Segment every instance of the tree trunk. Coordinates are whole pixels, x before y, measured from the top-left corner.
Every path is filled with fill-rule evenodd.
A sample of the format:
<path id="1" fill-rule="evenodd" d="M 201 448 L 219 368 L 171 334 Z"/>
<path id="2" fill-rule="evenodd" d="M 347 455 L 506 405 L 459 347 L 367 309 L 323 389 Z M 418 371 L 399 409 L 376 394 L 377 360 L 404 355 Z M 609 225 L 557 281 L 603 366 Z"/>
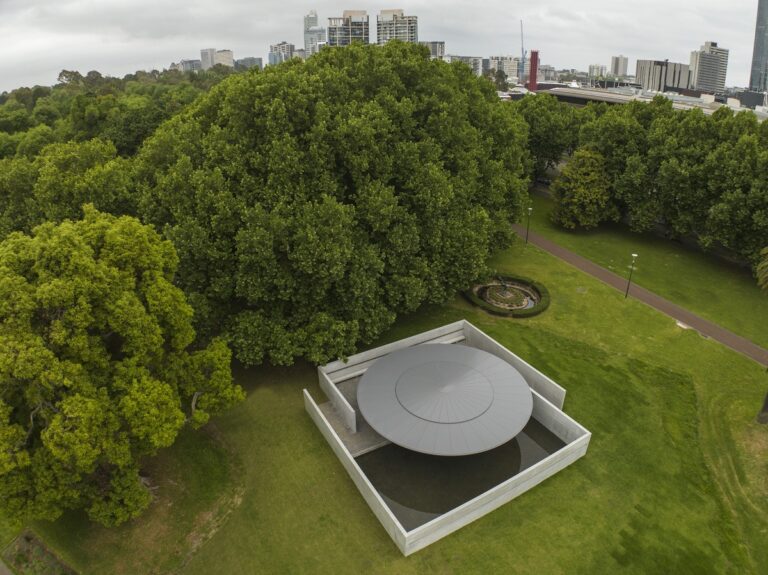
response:
<path id="1" fill-rule="evenodd" d="M 764 402 L 762 410 L 759 414 L 757 419 L 759 424 L 768 424 L 768 394 L 767 392 Z"/>

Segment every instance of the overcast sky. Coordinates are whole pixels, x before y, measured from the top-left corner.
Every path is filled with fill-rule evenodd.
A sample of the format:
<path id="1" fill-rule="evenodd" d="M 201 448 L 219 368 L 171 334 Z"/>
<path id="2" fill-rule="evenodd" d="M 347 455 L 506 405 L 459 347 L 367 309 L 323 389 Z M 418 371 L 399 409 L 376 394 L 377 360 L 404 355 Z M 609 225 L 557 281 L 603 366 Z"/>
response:
<path id="1" fill-rule="evenodd" d="M 54 85 L 60 69 L 95 70 L 118 77 L 140 69 L 162 69 L 181 59 L 199 59 L 201 47 L 232 48 L 236 58 L 267 55 L 269 45 L 284 40 L 303 46 L 303 15 L 314 8 L 325 27 L 328 17 L 340 15 L 343 9 L 366 9 L 373 19 L 380 9 L 399 8 L 418 16 L 420 40 L 444 40 L 448 54 L 482 56 L 520 54 L 520 18 L 525 22 L 525 49 L 539 49 L 542 63 L 561 68 L 586 69 L 592 63 L 609 64 L 612 55 L 624 54 L 630 58 L 630 73 L 634 71 L 637 58 L 689 62 L 690 52 L 709 39 L 730 50 L 727 85 L 744 86 L 748 84 L 758 0 L 647 0 L 643 2 L 614 0 L 549 0 L 514 2 L 507 0 L 464 1 L 448 0 L 436 1 L 414 0 L 389 3 L 330 1 L 322 2 L 229 0 L 0 0 L 0 92 L 24 85 Z"/>

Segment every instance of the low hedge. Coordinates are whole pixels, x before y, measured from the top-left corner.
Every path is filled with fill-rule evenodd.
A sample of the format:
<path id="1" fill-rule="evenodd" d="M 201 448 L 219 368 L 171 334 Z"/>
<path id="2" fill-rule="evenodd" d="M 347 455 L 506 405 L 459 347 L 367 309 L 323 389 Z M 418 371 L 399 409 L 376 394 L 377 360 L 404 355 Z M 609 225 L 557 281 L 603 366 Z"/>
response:
<path id="1" fill-rule="evenodd" d="M 516 282 L 526 284 L 534 289 L 540 296 L 539 302 L 534 306 L 528 309 L 510 310 L 494 306 L 482 299 L 474 293 L 472 289 L 462 292 L 463 296 L 471 303 L 492 314 L 504 317 L 508 317 L 523 318 L 536 316 L 544 311 L 549 307 L 551 299 L 548 289 L 543 285 L 529 278 L 518 276 L 497 275 L 492 280 Z"/>

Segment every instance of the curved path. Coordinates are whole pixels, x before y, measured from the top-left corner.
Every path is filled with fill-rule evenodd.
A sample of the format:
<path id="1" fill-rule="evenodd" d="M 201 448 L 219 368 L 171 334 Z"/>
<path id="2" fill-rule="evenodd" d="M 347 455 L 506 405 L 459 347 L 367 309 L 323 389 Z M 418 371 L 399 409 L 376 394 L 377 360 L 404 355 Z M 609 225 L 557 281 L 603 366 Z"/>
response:
<path id="1" fill-rule="evenodd" d="M 680 322 L 742 354 L 768 367 L 768 351 L 747 339 L 701 317 L 638 285 L 633 282 L 629 292 L 631 296 Z M 626 290 L 627 278 L 618 275 L 532 231 L 529 234 L 529 242 L 584 272 L 623 292 Z M 513 228 L 521 238 L 525 238 L 526 231 L 524 225 L 516 224 Z"/>

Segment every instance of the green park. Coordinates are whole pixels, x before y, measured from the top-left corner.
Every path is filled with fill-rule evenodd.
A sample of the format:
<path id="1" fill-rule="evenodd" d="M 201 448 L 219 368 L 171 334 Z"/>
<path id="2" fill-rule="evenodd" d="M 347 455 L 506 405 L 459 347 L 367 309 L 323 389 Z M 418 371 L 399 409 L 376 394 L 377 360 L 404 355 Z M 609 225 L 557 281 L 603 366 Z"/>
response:
<path id="1" fill-rule="evenodd" d="M 768 126 L 742 114 L 677 112 L 660 97 L 649 104 L 573 108 L 545 95 L 502 103 L 490 83 L 459 63 L 431 62 L 422 49 L 394 42 L 383 46 L 335 49 L 260 71 L 113 78 L 64 72 L 55 88 L 13 92 L 0 97 L 0 284 L 0 539 L 2 560 L 17 574 L 252 573 L 764 573 L 768 567 L 768 427 L 759 421 L 768 389 L 766 367 L 544 251 L 512 230 L 517 223 L 625 278 L 635 252 L 632 282 L 764 348 L 768 345 Z M 592 433 L 589 453 L 540 485 L 407 558 L 398 550 L 303 407 L 302 389 L 322 401 L 316 366 L 465 319 L 567 390 L 564 411 Z M 496 316 L 461 296 L 472 284 L 492 277 L 528 277 L 547 289 L 548 308 L 529 317 Z M 551 185 L 531 185 L 558 167 L 559 175 Z"/>

